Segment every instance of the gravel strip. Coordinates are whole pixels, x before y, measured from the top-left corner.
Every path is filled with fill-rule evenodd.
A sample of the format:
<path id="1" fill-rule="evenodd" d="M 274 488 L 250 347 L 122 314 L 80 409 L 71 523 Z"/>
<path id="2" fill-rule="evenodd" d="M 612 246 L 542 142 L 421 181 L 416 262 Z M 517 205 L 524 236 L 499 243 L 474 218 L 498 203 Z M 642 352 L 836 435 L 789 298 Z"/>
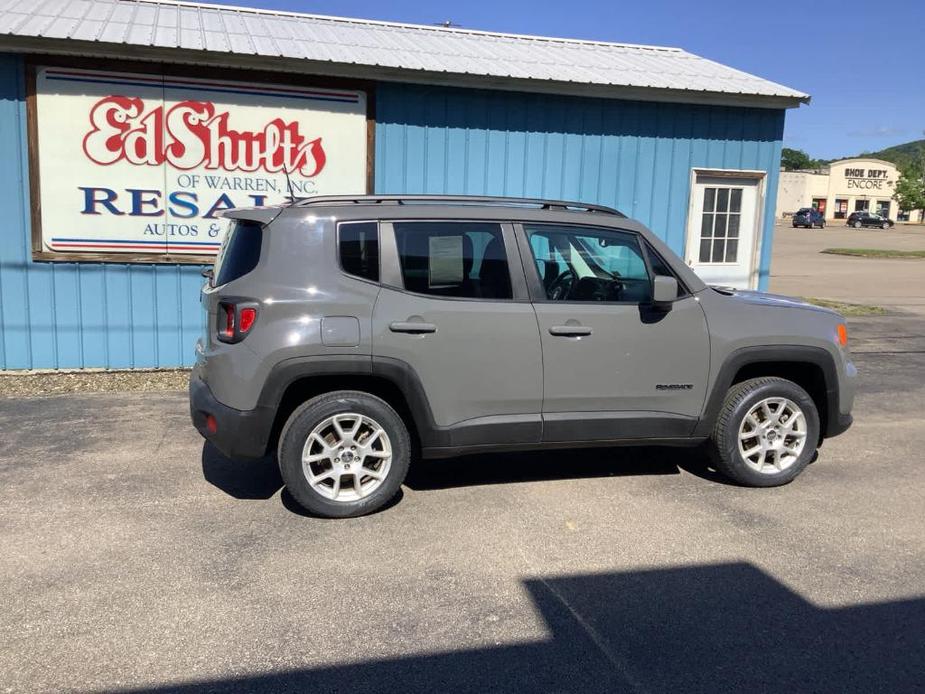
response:
<path id="1" fill-rule="evenodd" d="M 170 370 L 78 371 L 33 372 L 16 372 L 0 373 L 0 398 L 9 398 L 52 395 L 71 393 L 184 391 L 188 387 L 189 369 L 172 369 Z"/>

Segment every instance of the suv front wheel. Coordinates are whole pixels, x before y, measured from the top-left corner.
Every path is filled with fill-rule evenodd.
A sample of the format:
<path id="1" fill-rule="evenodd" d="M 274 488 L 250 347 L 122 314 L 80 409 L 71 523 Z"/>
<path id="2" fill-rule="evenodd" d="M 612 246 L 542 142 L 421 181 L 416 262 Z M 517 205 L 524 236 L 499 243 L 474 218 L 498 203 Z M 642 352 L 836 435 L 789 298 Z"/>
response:
<path id="1" fill-rule="evenodd" d="M 334 391 L 314 398 L 301 405 L 292 413 L 281 432 L 278 450 L 278 461 L 282 477 L 290 494 L 306 510 L 318 516 L 333 518 L 355 517 L 373 512 L 388 503 L 398 492 L 408 470 L 410 453 L 409 435 L 401 418 L 390 405 L 378 397 L 359 391 Z"/>
<path id="2" fill-rule="evenodd" d="M 718 471 L 739 484 L 755 487 L 779 486 L 790 482 L 811 462 L 816 451 L 820 428 L 818 411 L 812 399 L 805 390 L 793 382 L 778 377 L 763 377 L 748 380 L 735 385 L 728 392 L 713 431 L 710 443 L 710 452 Z"/>

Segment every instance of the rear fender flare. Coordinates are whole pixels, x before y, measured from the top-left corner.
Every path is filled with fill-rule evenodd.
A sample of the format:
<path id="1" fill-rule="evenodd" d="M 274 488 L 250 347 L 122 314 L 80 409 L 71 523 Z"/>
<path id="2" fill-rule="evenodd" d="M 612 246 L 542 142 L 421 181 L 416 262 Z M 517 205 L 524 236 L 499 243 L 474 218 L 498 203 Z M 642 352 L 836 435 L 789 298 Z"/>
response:
<path id="1" fill-rule="evenodd" d="M 385 380 L 400 391 L 409 409 L 423 446 L 439 445 L 441 441 L 421 379 L 413 368 L 403 361 L 364 355 L 320 355 L 286 359 L 272 368 L 259 397 L 258 406 L 276 413 L 288 388 L 301 379 L 316 377 L 344 376 Z"/>

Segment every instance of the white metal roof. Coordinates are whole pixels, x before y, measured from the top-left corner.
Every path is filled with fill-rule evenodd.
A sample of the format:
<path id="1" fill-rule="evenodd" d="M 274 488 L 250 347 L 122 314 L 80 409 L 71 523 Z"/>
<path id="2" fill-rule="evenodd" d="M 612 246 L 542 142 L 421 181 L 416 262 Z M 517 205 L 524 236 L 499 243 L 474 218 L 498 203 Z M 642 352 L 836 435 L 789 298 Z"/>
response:
<path id="1" fill-rule="evenodd" d="M 670 92 L 675 100 L 714 101 L 708 95 L 740 97 L 737 101 L 792 107 L 810 98 L 803 93 L 675 48 L 623 44 L 485 32 L 451 27 L 436 27 L 161 0 L 0 0 L 0 50 L 28 49 L 77 54 L 149 58 L 168 49 L 176 62 L 192 62 L 194 55 L 233 58 L 234 65 L 270 68 L 288 61 L 309 61 L 330 74 L 446 83 L 451 76 L 485 79 L 485 86 L 530 89 L 530 84 L 546 83 L 545 91 L 557 91 L 552 85 L 583 86 L 590 93 L 619 95 L 629 88 L 637 98 L 655 98 L 658 91 Z"/>

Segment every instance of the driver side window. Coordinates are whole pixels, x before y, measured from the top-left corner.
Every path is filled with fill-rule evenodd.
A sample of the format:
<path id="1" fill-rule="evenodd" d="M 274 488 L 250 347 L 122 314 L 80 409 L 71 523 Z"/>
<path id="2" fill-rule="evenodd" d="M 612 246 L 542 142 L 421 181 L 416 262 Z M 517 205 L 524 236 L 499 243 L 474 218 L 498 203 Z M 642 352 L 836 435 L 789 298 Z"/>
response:
<path id="1" fill-rule="evenodd" d="M 651 301 L 651 282 L 638 239 L 634 234 L 596 228 L 525 224 L 524 228 L 528 236 L 531 250 L 547 299 L 554 301 L 585 301 L 639 303 Z"/>

